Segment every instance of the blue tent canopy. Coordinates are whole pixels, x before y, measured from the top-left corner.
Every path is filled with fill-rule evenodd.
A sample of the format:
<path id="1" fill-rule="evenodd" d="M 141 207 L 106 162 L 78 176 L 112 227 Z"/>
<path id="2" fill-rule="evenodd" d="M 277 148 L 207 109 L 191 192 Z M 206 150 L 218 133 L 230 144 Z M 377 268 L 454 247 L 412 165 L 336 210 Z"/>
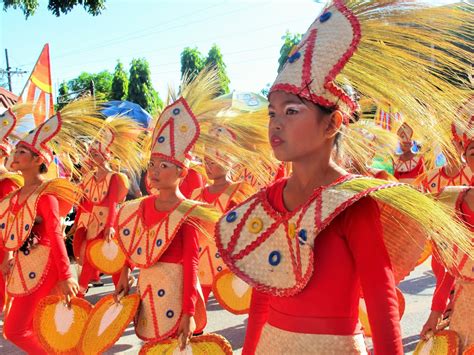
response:
<path id="1" fill-rule="evenodd" d="M 103 109 L 102 112 L 106 117 L 117 115 L 125 115 L 131 117 L 145 128 L 148 128 L 149 123 L 152 118 L 150 114 L 146 111 L 139 105 L 128 101 L 110 101 L 105 104 L 106 108 Z"/>

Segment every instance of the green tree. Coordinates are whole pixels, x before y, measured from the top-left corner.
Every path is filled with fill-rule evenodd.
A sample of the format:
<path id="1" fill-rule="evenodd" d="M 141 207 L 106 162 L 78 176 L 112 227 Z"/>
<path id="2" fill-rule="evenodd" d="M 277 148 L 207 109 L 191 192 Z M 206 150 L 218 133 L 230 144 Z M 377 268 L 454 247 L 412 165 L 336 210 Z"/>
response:
<path id="1" fill-rule="evenodd" d="M 154 89 L 152 85 L 149 65 L 145 58 L 141 59 L 133 59 L 131 63 L 130 72 L 128 91 L 128 100 L 138 104 L 144 109 L 152 114 L 154 114 L 164 105 L 158 94 Z"/>
<path id="2" fill-rule="evenodd" d="M 105 4 L 106 0 L 48 0 L 48 10 L 58 17 L 62 14 L 66 14 L 72 10 L 75 6 L 80 5 L 90 14 L 94 16 L 99 15 L 105 8 Z M 39 6 L 39 0 L 3 0 L 4 10 L 5 11 L 9 8 L 15 9 L 20 8 L 23 12 L 26 18 L 30 16 L 34 15 Z"/>
<path id="3" fill-rule="evenodd" d="M 63 108 L 69 101 L 69 89 L 68 85 L 64 80 L 60 85 L 58 92 L 56 110 L 59 110 Z"/>
<path id="4" fill-rule="evenodd" d="M 219 77 L 220 81 L 221 90 L 219 92 L 218 96 L 225 94 L 229 92 L 229 86 L 230 80 L 227 75 L 226 70 L 226 66 L 223 60 L 223 57 L 218 46 L 215 43 L 209 51 L 205 62 L 205 66 L 210 66 L 215 67 L 218 72 Z"/>
<path id="5" fill-rule="evenodd" d="M 301 41 L 302 35 L 300 34 L 292 34 L 288 31 L 287 31 L 284 36 L 280 37 L 284 40 L 284 42 L 280 50 L 280 56 L 278 60 L 279 66 L 277 72 L 278 70 L 278 74 L 282 69 L 287 60 L 287 59 L 292 48 L 296 45 Z"/>
<path id="6" fill-rule="evenodd" d="M 204 66 L 204 59 L 202 55 L 197 48 L 186 47 L 181 54 L 181 77 L 183 78 L 184 75 L 188 75 L 192 78 L 198 75 Z"/>
<path id="7" fill-rule="evenodd" d="M 116 66 L 113 79 L 110 98 L 113 100 L 126 100 L 128 92 L 128 87 L 129 83 L 127 75 L 122 64 L 119 60 Z"/>
<path id="8" fill-rule="evenodd" d="M 68 84 L 70 91 L 79 95 L 87 91 L 91 91 L 93 87 L 95 97 L 102 100 L 109 100 L 111 96 L 112 84 L 113 78 L 113 74 L 106 70 L 105 70 L 95 74 L 91 73 L 83 72 L 76 78 L 69 81 Z"/>

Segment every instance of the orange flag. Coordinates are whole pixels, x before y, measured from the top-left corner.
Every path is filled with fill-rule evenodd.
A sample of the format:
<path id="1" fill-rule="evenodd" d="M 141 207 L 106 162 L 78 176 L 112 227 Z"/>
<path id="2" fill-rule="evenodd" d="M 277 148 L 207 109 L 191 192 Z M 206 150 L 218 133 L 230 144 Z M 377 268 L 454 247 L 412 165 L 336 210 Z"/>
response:
<path id="1" fill-rule="evenodd" d="M 36 64 L 20 96 L 19 102 L 30 102 L 34 103 L 33 110 L 31 114 L 31 125 L 36 127 L 54 114 L 53 98 L 52 93 L 52 85 L 50 65 L 49 44 L 45 44 Z"/>

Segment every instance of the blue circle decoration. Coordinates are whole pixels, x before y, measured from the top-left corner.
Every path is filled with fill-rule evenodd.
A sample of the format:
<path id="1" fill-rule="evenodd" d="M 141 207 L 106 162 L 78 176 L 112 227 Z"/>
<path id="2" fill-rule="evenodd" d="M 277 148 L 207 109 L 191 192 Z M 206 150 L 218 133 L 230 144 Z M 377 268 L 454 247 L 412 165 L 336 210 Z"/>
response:
<path id="1" fill-rule="evenodd" d="M 5 223 L 2 223 L 0 226 L 1 229 L 5 229 Z"/>
<path id="2" fill-rule="evenodd" d="M 13 240 L 14 240 L 15 237 L 14 234 L 11 234 L 10 239 Z"/>
<path id="3" fill-rule="evenodd" d="M 163 143 L 165 141 L 165 137 L 164 136 L 160 136 L 158 139 L 158 143 Z"/>
<path id="4" fill-rule="evenodd" d="M 432 187 L 436 187 L 436 183 L 432 183 L 431 186 Z"/>
<path id="5" fill-rule="evenodd" d="M 305 229 L 301 229 L 298 233 L 299 241 L 300 245 L 303 245 L 307 240 L 307 231 Z"/>
<path id="6" fill-rule="evenodd" d="M 324 13 L 320 16 L 320 23 L 323 23 L 327 21 L 331 18 L 332 14 L 330 11 L 328 11 Z"/>
<path id="7" fill-rule="evenodd" d="M 156 242 L 156 244 L 159 248 L 162 244 L 162 239 L 158 239 Z"/>
<path id="8" fill-rule="evenodd" d="M 178 115 L 180 113 L 180 109 L 178 108 L 174 108 L 176 109 L 173 109 L 172 113 L 175 115 Z"/>
<path id="9" fill-rule="evenodd" d="M 30 226 L 28 225 L 30 224 L 26 224 L 24 228 L 25 228 L 25 231 L 28 231 Z"/>
<path id="10" fill-rule="evenodd" d="M 297 52 L 296 52 L 288 58 L 288 60 L 291 64 L 292 63 L 296 61 L 301 57 L 301 53 L 299 51 Z"/>
<path id="11" fill-rule="evenodd" d="M 218 251 L 215 255 L 216 258 L 220 258 L 221 257 L 219 252 Z"/>
<path id="12" fill-rule="evenodd" d="M 27 248 L 26 251 L 25 249 L 23 253 L 26 257 L 27 256 L 31 253 L 30 252 Z"/>
<path id="13" fill-rule="evenodd" d="M 222 271 L 222 267 L 220 265 L 218 268 L 217 266 L 217 271 L 220 272 Z"/>
<path id="14" fill-rule="evenodd" d="M 163 289 L 159 289 L 157 293 L 159 297 L 163 297 L 165 294 L 165 290 Z"/>
<path id="15" fill-rule="evenodd" d="M 141 255 L 142 252 L 142 248 L 140 247 L 138 247 L 137 252 L 138 255 Z"/>
<path id="16" fill-rule="evenodd" d="M 130 230 L 128 229 L 124 229 L 123 232 L 124 235 L 127 236 L 130 234 Z"/>
<path id="17" fill-rule="evenodd" d="M 174 314 L 174 311 L 170 310 L 169 309 L 166 313 L 166 316 L 169 318 L 173 318 Z"/>
<path id="18" fill-rule="evenodd" d="M 29 278 L 32 279 L 34 279 L 36 277 L 36 273 L 34 272 L 30 272 L 29 274 Z"/>
<path id="19" fill-rule="evenodd" d="M 268 262 L 269 260 L 270 265 L 275 266 L 277 266 L 281 261 L 281 253 L 278 251 L 272 251 L 269 255 Z"/>
<path id="20" fill-rule="evenodd" d="M 229 223 L 230 223 L 234 222 L 237 218 L 237 213 L 235 211 L 231 211 L 233 212 L 228 213 L 226 217 L 226 221 Z"/>

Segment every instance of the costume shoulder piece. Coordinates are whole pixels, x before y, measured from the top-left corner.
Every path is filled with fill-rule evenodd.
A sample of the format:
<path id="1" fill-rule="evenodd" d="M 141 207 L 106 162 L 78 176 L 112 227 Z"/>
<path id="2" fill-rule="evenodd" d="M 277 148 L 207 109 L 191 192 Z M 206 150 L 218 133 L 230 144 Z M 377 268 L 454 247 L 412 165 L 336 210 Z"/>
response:
<path id="1" fill-rule="evenodd" d="M 53 195 L 58 199 L 60 216 L 65 216 L 70 210 L 78 198 L 78 192 L 75 186 L 65 179 L 56 179 L 45 182 L 34 191 L 23 201 L 19 201 L 19 190 L 8 195 L 0 201 L 0 239 L 4 248 L 8 250 L 16 250 L 20 248 L 30 233 L 34 223 L 36 215 L 37 204 L 41 196 L 49 194 Z M 13 213 L 13 206 L 17 205 L 21 202 L 20 208 Z"/>
<path id="2" fill-rule="evenodd" d="M 99 181 L 95 180 L 95 172 L 90 172 L 92 173 L 87 174 L 83 181 L 81 185 L 85 198 L 94 204 L 100 204 L 107 196 L 109 189 L 110 181 L 116 173 L 120 178 L 119 180 L 124 187 L 128 185 L 128 179 L 122 174 L 113 172 L 109 172 L 104 178 Z M 123 188 L 118 189 L 122 190 Z"/>
<path id="3" fill-rule="evenodd" d="M 402 280 L 415 266 L 427 238 L 440 238 L 432 230 L 445 230 L 450 239 L 455 238 L 457 232 L 465 247 L 466 231 L 454 223 L 452 219 L 433 201 L 406 184 L 392 183 L 370 178 L 346 176 L 327 187 L 317 189 L 303 207 L 286 214 L 281 214 L 274 210 L 268 202 L 265 189 L 254 195 L 221 218 L 216 227 L 216 243 L 225 262 L 236 275 L 260 291 L 279 296 L 288 296 L 296 294 L 305 287 L 313 272 L 313 250 L 315 238 L 345 209 L 365 196 L 372 196 L 379 204 L 385 244 L 393 266 L 396 282 Z M 413 246 L 407 250 L 406 244 Z"/>
<path id="4" fill-rule="evenodd" d="M 18 174 L 7 172 L 8 173 L 1 174 L 0 177 L 0 181 L 7 179 L 11 180 L 13 182 L 19 187 L 23 186 L 24 182 L 24 181 L 23 177 L 19 174 Z"/>
<path id="5" fill-rule="evenodd" d="M 181 226 L 188 218 L 193 210 L 199 204 L 188 201 L 183 201 L 175 208 L 168 213 L 166 217 L 158 221 L 154 224 L 150 226 L 146 225 L 143 216 L 143 200 L 155 197 L 151 196 L 143 199 L 140 199 L 125 203 L 119 211 L 117 219 L 119 244 L 129 260 L 140 267 L 148 267 L 156 263 L 172 241 Z"/>

